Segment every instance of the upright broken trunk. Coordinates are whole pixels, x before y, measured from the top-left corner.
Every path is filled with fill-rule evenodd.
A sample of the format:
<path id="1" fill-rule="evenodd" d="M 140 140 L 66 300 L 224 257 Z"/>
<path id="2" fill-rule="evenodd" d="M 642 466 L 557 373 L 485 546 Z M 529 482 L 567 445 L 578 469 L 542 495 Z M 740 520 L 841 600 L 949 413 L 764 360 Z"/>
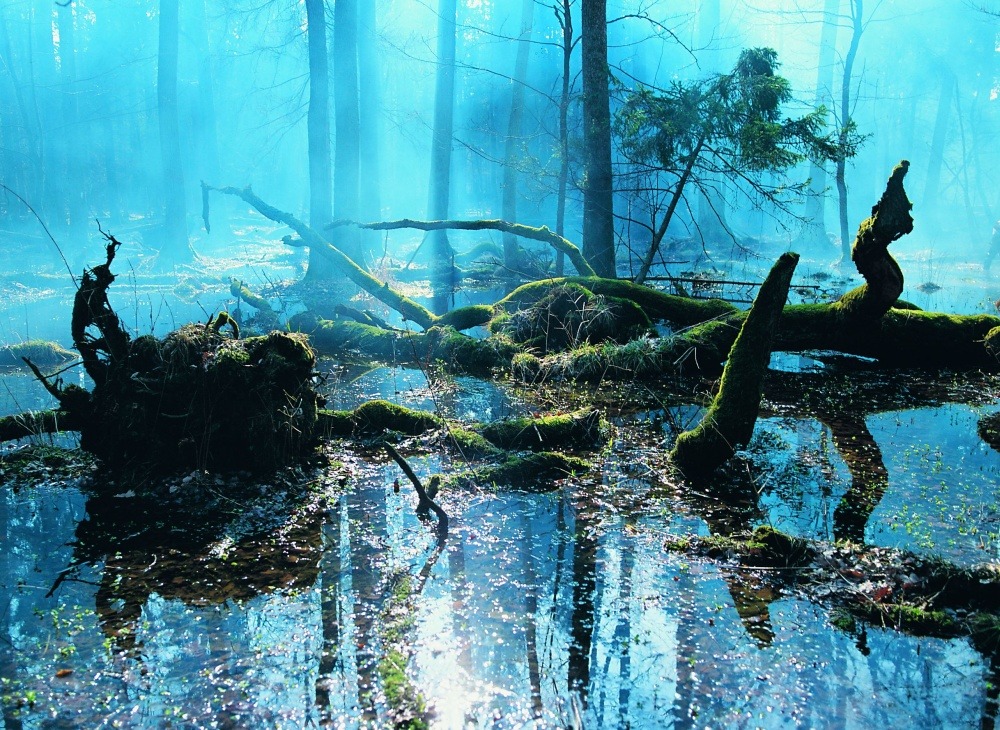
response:
<path id="1" fill-rule="evenodd" d="M 903 290 L 903 274 L 898 264 L 888 252 L 888 246 L 913 230 L 912 206 L 903 187 L 903 180 L 909 168 L 909 161 L 903 160 L 894 168 L 880 200 L 872 209 L 871 216 L 860 224 L 851 252 L 851 257 L 866 283 L 843 296 L 837 304 L 850 318 L 859 318 L 875 322 L 884 316 L 898 299 Z"/>
<path id="2" fill-rule="evenodd" d="M 737 445 L 745 445 L 751 437 L 759 409 L 763 388 L 763 380 L 769 361 L 773 340 L 787 296 L 792 275 L 799 259 L 797 254 L 787 253 L 782 255 L 771 269 L 752 306 L 731 349 L 721 379 L 719 392 L 696 429 L 680 434 L 671 455 L 674 463 L 687 478 L 694 480 L 703 479 L 734 454 Z"/>

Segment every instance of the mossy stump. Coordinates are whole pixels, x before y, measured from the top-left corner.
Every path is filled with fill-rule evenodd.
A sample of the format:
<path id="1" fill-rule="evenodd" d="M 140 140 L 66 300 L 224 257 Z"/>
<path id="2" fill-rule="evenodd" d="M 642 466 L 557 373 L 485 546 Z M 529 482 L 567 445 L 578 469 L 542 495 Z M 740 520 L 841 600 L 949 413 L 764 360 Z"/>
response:
<path id="1" fill-rule="evenodd" d="M 51 394 L 60 401 L 59 417 L 68 419 L 81 436 L 81 447 L 113 468 L 141 474 L 188 469 L 218 469 L 271 470 L 302 457 L 319 442 L 318 410 L 324 401 L 315 389 L 316 356 L 304 335 L 276 331 L 264 336 L 239 339 L 239 326 L 225 311 L 203 323 L 185 325 L 162 339 L 147 335 L 132 339 L 108 302 L 107 291 L 115 278 L 110 267 L 121 243 L 107 233 L 106 262 L 84 272 L 74 303 L 71 331 L 74 343 L 95 386 L 92 391 L 46 378 L 33 368 Z"/>
<path id="2" fill-rule="evenodd" d="M 235 340 L 203 324 L 189 324 L 159 340 L 149 335 L 131 341 L 126 361 L 109 370 L 107 380 L 96 385 L 90 399 L 90 412 L 81 427 L 81 446 L 111 466 L 129 468 L 143 465 L 155 468 L 206 468 L 270 470 L 302 456 L 318 441 L 317 411 L 321 400 L 314 388 L 315 356 L 303 335 L 275 331 L 265 336 Z"/>

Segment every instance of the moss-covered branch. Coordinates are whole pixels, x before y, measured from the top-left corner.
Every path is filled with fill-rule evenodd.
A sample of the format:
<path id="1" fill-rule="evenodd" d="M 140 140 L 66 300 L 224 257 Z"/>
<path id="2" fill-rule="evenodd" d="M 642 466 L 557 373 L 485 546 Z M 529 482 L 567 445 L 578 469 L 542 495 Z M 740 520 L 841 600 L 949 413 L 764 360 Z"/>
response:
<path id="1" fill-rule="evenodd" d="M 680 434 L 671 454 L 674 463 L 686 477 L 694 479 L 704 478 L 734 454 L 736 446 L 747 444 L 752 434 L 760 405 L 764 375 L 767 369 L 776 328 L 787 296 L 791 278 L 799 258 L 797 254 L 784 254 L 776 262 L 762 286 L 731 349 L 723 372 L 718 394 L 698 426 L 691 431 Z"/>
<path id="2" fill-rule="evenodd" d="M 363 229 L 379 230 L 413 229 L 426 231 L 437 230 L 494 230 L 545 243 L 567 256 L 581 275 L 589 277 L 595 276 L 595 272 L 585 259 L 578 247 L 565 238 L 550 230 L 547 226 L 533 227 L 497 219 L 463 221 L 456 220 L 427 221 L 408 219 L 367 223 L 343 220 L 331 222 L 326 228 L 334 228 L 346 225 L 353 225 Z"/>
<path id="3" fill-rule="evenodd" d="M 396 310 L 406 319 L 414 322 L 426 330 L 435 324 L 436 317 L 431 312 L 421 305 L 402 295 L 364 270 L 348 256 L 325 239 L 321 234 L 304 223 L 291 214 L 271 206 L 253 193 L 249 186 L 241 189 L 233 187 L 209 188 L 221 193 L 238 197 L 251 205 L 266 217 L 274 221 L 288 226 L 298 234 L 302 244 L 316 251 L 328 259 L 357 286 L 388 306 Z M 294 241 L 287 238 L 286 242 L 294 245 Z"/>

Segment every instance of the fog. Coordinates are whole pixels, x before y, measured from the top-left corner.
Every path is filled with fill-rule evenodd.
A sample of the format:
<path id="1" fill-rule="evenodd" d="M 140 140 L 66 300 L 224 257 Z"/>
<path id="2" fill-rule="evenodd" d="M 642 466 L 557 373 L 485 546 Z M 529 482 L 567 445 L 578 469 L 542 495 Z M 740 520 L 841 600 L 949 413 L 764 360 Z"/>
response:
<path id="1" fill-rule="evenodd" d="M 913 163 L 907 183 L 923 245 L 981 260 L 1000 207 L 996 178 L 997 40 L 1000 19 L 971 2 L 944 0 L 781 0 L 753 2 L 726 0 L 610 0 L 607 12 L 613 112 L 640 85 L 655 89 L 729 70 L 743 47 L 772 46 L 793 93 L 787 116 L 825 104 L 830 131 L 843 123 L 844 66 L 852 35 L 851 14 L 861 7 L 861 27 L 847 110 L 865 141 L 845 168 L 851 231 L 874 204 L 894 163 L 903 158 Z M 152 255 L 171 234 L 162 225 L 171 189 L 162 139 L 160 8 L 170 2 L 6 0 L 0 6 L 0 183 L 0 229 L 41 235 L 38 222 L 14 192 L 32 206 L 74 262 L 82 245 L 97 238 L 96 218 L 106 229 L 132 231 Z M 176 102 L 185 232 L 196 253 L 203 238 L 200 183 L 251 187 L 262 199 L 307 221 L 310 197 L 308 118 L 311 79 L 305 2 L 291 0 L 173 0 L 178 9 Z M 559 98 L 562 79 L 562 33 L 554 0 L 535 0 L 524 77 L 515 81 L 523 3 L 464 0 L 458 2 L 449 214 L 453 218 L 501 218 L 505 165 L 517 170 L 516 213 L 518 222 L 556 227 L 559 167 Z M 348 217 L 366 219 L 427 218 L 438 58 L 438 3 L 434 0 L 372 0 L 374 8 L 360 8 L 356 30 L 361 136 L 359 205 Z M 791 246 L 809 211 L 804 197 L 789 193 L 787 206 L 755 208 L 733 180 L 721 182 L 728 225 L 736 237 L 786 237 Z M 576 43 L 571 63 L 569 123 L 569 181 L 565 236 L 581 242 L 581 184 L 580 43 Z M 616 178 L 615 210 L 620 263 L 637 229 L 626 218 L 642 216 L 623 176 Z M 335 3 L 326 4 L 331 149 L 337 154 Z M 827 167 L 823 229 L 840 238 L 832 164 Z M 689 196 L 667 238 L 697 235 L 693 196 Z M 804 183 L 812 173 L 803 162 L 768 183 Z M 522 88 L 519 128 L 513 134 L 510 111 L 516 85 Z M 579 2 L 571 4 L 575 39 L 580 35 Z M 625 168 L 615 141 L 616 173 Z"/>

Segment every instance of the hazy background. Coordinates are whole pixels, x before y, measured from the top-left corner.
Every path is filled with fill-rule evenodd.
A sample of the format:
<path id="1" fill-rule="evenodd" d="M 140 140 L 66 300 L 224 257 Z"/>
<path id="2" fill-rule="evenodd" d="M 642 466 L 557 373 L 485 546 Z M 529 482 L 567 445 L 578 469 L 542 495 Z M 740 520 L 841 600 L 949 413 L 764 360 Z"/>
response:
<path id="1" fill-rule="evenodd" d="M 70 254 L 95 233 L 94 217 L 115 231 L 134 231 L 156 248 L 155 221 L 164 214 L 156 95 L 159 2 L 107 0 L 75 0 L 64 8 L 49 0 L 1 0 L 0 5 L 0 181 L 29 200 Z M 964 0 L 863 0 L 863 28 L 851 83 L 851 115 L 868 139 L 847 170 L 852 231 L 878 198 L 891 167 L 902 157 L 913 162 L 907 186 L 915 205 L 916 237 L 939 251 L 981 260 L 1000 207 L 997 170 L 997 41 L 1000 19 Z M 310 93 L 304 4 L 296 0 L 180 0 L 178 100 L 188 233 L 197 252 L 201 236 L 199 180 L 218 185 L 252 186 L 262 198 L 305 219 L 309 201 L 306 117 Z M 803 109 L 819 100 L 831 108 L 830 125 L 839 124 L 844 59 L 851 37 L 849 13 L 858 0 L 832 2 L 841 16 L 829 63 L 820 64 L 825 0 L 736 1 L 732 0 L 609 0 L 609 54 L 618 98 L 639 83 L 659 86 L 729 68 L 743 46 L 774 46 Z M 361 42 L 373 43 L 375 67 L 361 71 L 380 85 L 378 111 L 361 122 L 379 140 L 378 164 L 362 156 L 362 209 L 375 199 L 364 185 L 376 185 L 377 208 L 364 217 L 426 217 L 436 64 L 437 1 L 372 0 L 376 25 L 359 29 Z M 522 2 L 459 1 L 451 212 L 454 217 L 500 217 L 501 184 Z M 523 121 L 515 158 L 522 173 L 517 216 L 523 223 L 553 225 L 558 158 L 557 129 L 562 37 L 550 0 L 535 2 Z M 800 224 L 786 216 L 762 215 L 736 200 L 728 221 L 738 235 L 793 237 Z M 18 200 L 0 190 L 0 230 L 39 233 L 37 224 Z M 571 181 L 579 181 L 579 104 L 571 106 Z M 580 242 L 580 197 L 571 184 L 566 236 Z M 837 236 L 836 192 L 829 177 L 825 228 Z M 574 56 L 573 90 L 579 94 L 579 45 Z M 680 219 L 668 236 L 690 235 Z M 627 214 L 627 200 L 618 196 L 615 213 Z M 574 3 L 574 24 L 579 28 L 579 3 Z M 806 180 L 808 165 L 792 175 Z"/>

